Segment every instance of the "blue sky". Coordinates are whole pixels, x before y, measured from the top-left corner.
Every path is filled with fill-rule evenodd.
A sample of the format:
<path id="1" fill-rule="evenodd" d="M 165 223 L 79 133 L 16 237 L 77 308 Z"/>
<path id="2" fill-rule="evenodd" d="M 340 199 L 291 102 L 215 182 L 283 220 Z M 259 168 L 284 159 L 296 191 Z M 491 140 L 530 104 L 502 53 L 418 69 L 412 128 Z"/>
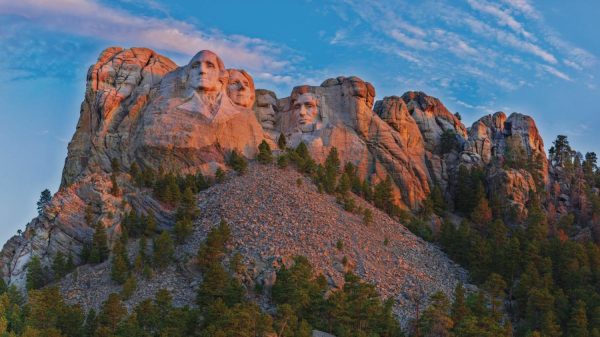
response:
<path id="1" fill-rule="evenodd" d="M 598 37 L 600 5 L 598 1 L 466 0 L 411 1 L 407 0 L 373 1 L 183 1 L 137 0 L 0 0 L 0 161 L 0 241 L 4 241 L 35 216 L 35 203 L 42 188 L 57 190 L 68 142 L 74 132 L 85 87 L 85 73 L 103 48 L 112 46 L 153 48 L 182 65 L 199 49 L 212 49 L 222 56 L 227 66 L 247 69 L 254 77 L 258 87 L 272 89 L 283 97 L 297 84 L 320 84 L 325 78 L 342 75 L 356 75 L 374 84 L 378 99 L 388 95 L 399 95 L 408 90 L 421 90 L 440 98 L 451 111 L 460 111 L 467 126 L 482 115 L 501 110 L 509 113 L 515 111 L 531 115 L 535 118 L 548 146 L 557 134 L 565 134 L 579 151 L 600 151 L 596 128 L 600 121 L 600 41 Z"/>

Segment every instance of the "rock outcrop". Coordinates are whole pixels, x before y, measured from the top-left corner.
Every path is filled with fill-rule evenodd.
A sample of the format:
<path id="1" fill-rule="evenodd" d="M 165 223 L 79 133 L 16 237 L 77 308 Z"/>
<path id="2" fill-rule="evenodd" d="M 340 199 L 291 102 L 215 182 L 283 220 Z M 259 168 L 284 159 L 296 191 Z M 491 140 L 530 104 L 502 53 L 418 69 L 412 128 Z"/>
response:
<path id="1" fill-rule="evenodd" d="M 33 256 L 40 256 L 44 265 L 49 267 L 56 252 L 71 253 L 78 264 L 78 255 L 93 233 L 92 225 L 99 223 L 107 228 L 110 237 L 117 238 L 123 215 L 132 208 L 144 213 L 152 211 L 163 228 L 173 227 L 173 209 L 157 201 L 149 191 L 135 186 L 128 170 L 135 163 L 143 169 L 211 174 L 224 165 L 231 151 L 235 150 L 250 159 L 254 158 L 259 144 L 264 140 L 275 150 L 277 138 L 283 133 L 292 147 L 305 141 L 313 158 L 322 163 L 332 148 L 337 148 L 341 161 L 355 164 L 361 177 L 374 184 L 390 176 L 394 183 L 395 203 L 407 210 L 419 210 L 435 184 L 448 201 L 453 201 L 458 168 L 463 165 L 484 171 L 488 196 L 499 199 L 502 207 L 516 211 L 518 218 L 525 218 L 527 204 L 533 193 L 545 192 L 552 198 L 562 200 L 548 205 L 560 213 L 574 207 L 587 207 L 579 187 L 562 180 L 560 170 L 549 170 L 543 143 L 534 121 L 530 117 L 515 113 L 508 117 L 501 112 L 481 118 L 468 129 L 438 99 L 421 92 L 408 92 L 401 96 L 391 96 L 375 102 L 375 87 L 357 77 L 338 77 L 325 80 L 320 86 L 298 86 L 286 97 L 278 99 L 272 91 L 255 89 L 251 75 L 240 69 L 227 69 L 220 58 L 210 51 L 201 51 L 186 65 L 179 67 L 167 58 L 145 48 L 108 48 L 88 72 L 86 92 L 77 129 L 69 146 L 60 189 L 42 215 L 32 220 L 23 234 L 7 241 L 0 255 L 0 269 L 6 282 L 24 287 L 27 261 Z M 328 275 L 332 284 L 339 284 L 342 267 L 326 239 L 342 237 L 352 243 L 347 255 L 362 276 L 375 284 L 385 296 L 396 296 L 422 282 L 432 282 L 422 296 L 442 287 L 446 293 L 452 284 L 440 285 L 444 277 L 451 277 L 452 282 L 461 279 L 462 271 L 451 265 L 438 250 L 413 236 L 397 222 L 376 211 L 377 229 L 358 226 L 356 216 L 344 212 L 327 198 L 307 190 L 305 195 L 288 192 L 287 181 L 273 181 L 287 197 L 287 206 L 267 204 L 272 186 L 263 184 L 282 172 L 270 169 L 249 175 L 260 180 L 247 181 L 236 190 L 216 187 L 201 195 L 200 204 L 204 211 L 195 234 L 197 242 L 219 216 L 233 222 L 239 250 L 265 268 L 252 275 L 251 281 L 267 269 L 272 274 L 273 261 L 298 253 L 308 254 L 312 262 Z M 389 249 L 379 244 L 385 236 L 400 243 Z M 397 311 L 402 313 L 407 303 L 399 297 Z M 120 187 L 119 193 L 110 193 L 114 179 Z M 238 200 L 234 208 L 228 204 L 229 200 Z"/>

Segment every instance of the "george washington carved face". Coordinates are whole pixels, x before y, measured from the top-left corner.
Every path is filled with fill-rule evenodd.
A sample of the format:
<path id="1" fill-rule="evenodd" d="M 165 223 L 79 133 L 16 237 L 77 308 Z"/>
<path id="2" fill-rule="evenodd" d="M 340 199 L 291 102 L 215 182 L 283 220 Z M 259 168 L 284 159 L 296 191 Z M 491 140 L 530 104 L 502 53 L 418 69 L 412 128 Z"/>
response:
<path id="1" fill-rule="evenodd" d="M 237 105 L 242 107 L 251 108 L 254 103 L 255 97 L 255 92 L 254 83 L 252 78 L 246 71 L 242 70 L 232 69 L 228 69 L 229 77 L 229 81 L 227 87 L 227 93 L 232 102 Z"/>
<path id="2" fill-rule="evenodd" d="M 189 64 L 188 84 L 197 91 L 201 91 L 207 93 L 218 93 L 223 87 L 223 83 L 225 83 L 227 75 L 222 60 L 213 52 L 206 50 L 201 51 L 193 57 Z"/>
<path id="3" fill-rule="evenodd" d="M 295 97 L 293 101 L 292 108 L 293 115 L 298 124 L 300 128 L 303 132 L 310 132 L 315 130 L 317 126 L 318 122 L 320 122 L 319 117 L 318 100 L 316 96 L 312 93 L 303 93 Z"/>

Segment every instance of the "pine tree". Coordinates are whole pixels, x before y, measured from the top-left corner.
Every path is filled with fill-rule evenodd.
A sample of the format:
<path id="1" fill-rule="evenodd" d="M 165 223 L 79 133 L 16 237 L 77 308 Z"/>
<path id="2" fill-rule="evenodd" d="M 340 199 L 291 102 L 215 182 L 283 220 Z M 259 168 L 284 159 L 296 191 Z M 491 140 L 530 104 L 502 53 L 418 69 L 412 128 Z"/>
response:
<path id="1" fill-rule="evenodd" d="M 233 149 L 229 157 L 228 164 L 230 167 L 240 174 L 244 174 L 246 173 L 248 164 L 245 158 L 235 149 Z"/>
<path id="2" fill-rule="evenodd" d="M 113 292 L 104 303 L 101 311 L 99 317 L 99 323 L 101 327 L 102 327 L 111 334 L 115 334 L 118 324 L 127 316 L 127 310 L 123 304 L 119 295 Z"/>
<path id="3" fill-rule="evenodd" d="M 118 185 L 117 177 L 117 173 L 115 172 L 114 171 L 111 175 L 111 185 L 112 183 L 111 191 L 110 193 L 114 196 L 120 196 L 121 192 L 120 188 Z"/>
<path id="4" fill-rule="evenodd" d="M 40 258 L 37 256 L 32 256 L 27 266 L 26 286 L 28 290 L 38 289 L 42 287 L 45 283 L 45 277 Z"/>
<path id="5" fill-rule="evenodd" d="M 216 169 L 215 176 L 216 181 L 220 183 L 224 181 L 226 176 L 224 171 L 220 167 Z"/>
<path id="6" fill-rule="evenodd" d="M 278 145 L 279 149 L 284 150 L 286 150 L 287 146 L 287 141 L 285 135 L 282 133 L 281 133 L 278 139 Z"/>
<path id="7" fill-rule="evenodd" d="M 485 225 L 492 221 L 492 211 L 490 207 L 486 198 L 482 196 L 478 201 L 476 206 L 471 213 L 471 220 L 479 225 Z"/>
<path id="8" fill-rule="evenodd" d="M 500 274 L 492 273 L 483 285 L 483 289 L 484 289 L 489 293 L 491 306 L 492 314 L 498 314 L 498 308 L 502 303 L 505 296 L 505 290 L 508 286 Z"/>
<path id="9" fill-rule="evenodd" d="M 154 265 L 159 268 L 165 268 L 171 261 L 173 257 L 174 253 L 174 245 L 170 235 L 167 231 L 163 231 L 158 237 L 154 239 L 153 246 L 153 257 Z"/>
<path id="10" fill-rule="evenodd" d="M 126 280 L 123 285 L 122 293 L 121 294 L 124 300 L 128 300 L 134 293 L 137 288 L 137 281 L 134 275 L 130 275 Z"/>
<path id="11" fill-rule="evenodd" d="M 186 219 L 191 222 L 193 220 L 199 215 L 199 210 L 196 202 L 196 198 L 190 187 L 187 187 L 181 197 L 180 203 L 176 213 L 176 220 L 184 220 Z"/>
<path id="12" fill-rule="evenodd" d="M 37 203 L 37 207 L 38 215 L 42 215 L 44 210 L 49 204 L 51 200 L 52 196 L 50 190 L 46 189 L 44 189 L 41 193 L 40 198 Z"/>
<path id="13" fill-rule="evenodd" d="M 452 305 L 451 312 L 451 317 L 456 326 L 461 324 L 465 318 L 469 315 L 469 310 L 465 303 L 465 290 L 462 283 L 456 285 L 454 293 L 454 301 Z"/>
<path id="14" fill-rule="evenodd" d="M 192 221 L 188 218 L 183 218 L 185 219 L 180 220 L 175 223 L 174 229 L 174 233 L 176 242 L 180 244 L 184 243 L 187 239 L 189 237 L 190 237 L 193 232 L 193 225 Z"/>
<path id="15" fill-rule="evenodd" d="M 271 149 L 268 143 L 264 140 L 259 144 L 258 150 L 259 148 L 259 154 L 258 152 L 257 158 L 258 162 L 262 164 L 271 164 L 273 160 Z"/>
<path id="16" fill-rule="evenodd" d="M 392 182 L 390 177 L 387 175 L 385 180 L 380 182 L 375 186 L 373 198 L 375 206 L 389 213 L 391 210 L 393 205 L 392 186 Z"/>
<path id="17" fill-rule="evenodd" d="M 111 268 L 111 279 L 119 284 L 123 284 L 126 280 L 128 276 L 130 268 L 126 250 L 121 241 L 117 241 L 114 246 L 113 251 L 113 256 Z"/>
<path id="18" fill-rule="evenodd" d="M 586 313 L 586 306 L 584 301 L 579 300 L 575 304 L 571 312 L 570 318 L 568 322 L 568 337 L 589 337 L 588 328 L 588 323 Z"/>
<path id="19" fill-rule="evenodd" d="M 107 259 L 110 251 L 108 247 L 106 230 L 104 226 L 101 222 L 98 222 L 95 227 L 95 230 L 92 241 L 92 245 L 90 253 L 90 263 L 101 263 Z"/>
<path id="20" fill-rule="evenodd" d="M 450 329 L 454 326 L 454 323 L 449 315 L 450 303 L 446 296 L 440 292 L 436 292 L 431 298 L 431 305 L 424 311 L 419 323 L 422 332 L 424 337 L 439 337 L 452 336 Z"/>

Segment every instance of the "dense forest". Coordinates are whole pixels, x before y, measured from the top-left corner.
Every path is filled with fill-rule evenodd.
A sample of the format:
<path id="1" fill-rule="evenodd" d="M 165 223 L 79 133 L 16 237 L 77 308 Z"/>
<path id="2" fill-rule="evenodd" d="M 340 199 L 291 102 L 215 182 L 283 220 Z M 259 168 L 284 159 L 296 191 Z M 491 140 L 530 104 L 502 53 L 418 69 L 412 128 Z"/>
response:
<path id="1" fill-rule="evenodd" d="M 323 276 L 317 275 L 306 258 L 297 255 L 291 268 L 281 267 L 272 289 L 247 289 L 239 280 L 241 257 L 226 249 L 231 234 L 226 220 L 213 228 L 197 253 L 197 267 L 202 271 L 203 279 L 197 291 L 196 307 L 174 307 L 169 292 L 163 289 L 128 312 L 123 302 L 132 295 L 140 278 L 152 278 L 153 272 L 173 263 L 174 250 L 191 235 L 198 212 L 194 195 L 213 184 L 229 178 L 220 168 L 213 180 L 201 175 L 187 175 L 143 169 L 134 164 L 127 170 L 137 187 L 152 189 L 155 198 L 175 208 L 175 222 L 170 231 L 159 231 L 154 215 L 132 211 L 123 219 L 121 237 L 110 246 L 103 226 L 91 223 L 94 204 L 86 210 L 88 224 L 96 229 L 93 238 L 82 252 L 81 260 L 93 264 L 110 260 L 112 281 L 123 286 L 121 293 L 111 294 L 99 311 L 83 312 L 80 307 L 66 304 L 54 282 L 75 269 L 72 256 L 57 255 L 50 270 L 43 267 L 36 257 L 30 261 L 27 278 L 27 300 L 16 288 L 0 283 L 0 336 L 260 336 L 297 337 L 310 336 L 314 328 L 340 337 L 367 336 L 547 336 L 600 337 L 600 247 L 592 240 L 573 240 L 584 227 L 597 232 L 589 223 L 580 223 L 577 214 L 566 214 L 558 219 L 548 218 L 544 208 L 546 196 L 536 192 L 527 205 L 528 217 L 520 222 L 489 195 L 482 171 L 463 167 L 458 171 L 456 200 L 446 200 L 436 185 L 419 212 L 412 215 L 393 204 L 392 182 L 389 177 L 373 185 L 359 178 L 356 167 L 349 163 L 342 165 L 334 147 L 323 164 L 318 164 L 311 158 L 304 142 L 294 149 L 287 148 L 285 138 L 281 136 L 278 146 L 285 150 L 274 155 L 265 141 L 260 145 L 257 160 L 260 164 L 294 168 L 312 178 L 320 192 L 334 195 L 344 210 L 362 215 L 365 226 L 372 226 L 372 211 L 355 206 L 355 197 L 361 197 L 400 221 L 416 234 L 439 245 L 454 260 L 466 268 L 479 290 L 470 292 L 458 284 L 451 300 L 441 293 L 432 294 L 428 307 L 418 310 L 417 317 L 403 332 L 392 312 L 392 300 L 382 300 L 374 288 L 352 273 L 346 274 L 343 289 L 331 292 Z M 600 186 L 600 177 L 594 152 L 583 156 L 570 148 L 566 137 L 559 136 L 550 150 L 550 161 L 572 179 L 584 181 L 594 220 L 600 213 L 600 201 L 592 189 Z M 536 172 L 539 162 L 508 148 L 504 165 Z M 244 174 L 249 163 L 235 151 L 230 154 L 228 165 L 238 174 Z M 249 293 L 269 295 L 271 309 L 261 308 L 251 300 Z M 136 239 L 139 248 L 133 260 L 128 256 L 125 247 Z M 41 211 L 51 196 L 45 190 L 37 206 Z M 112 194 L 120 194 L 117 178 L 113 178 Z M 123 171 L 118 161 L 113 160 L 113 172 Z M 449 210 L 461 216 L 458 223 L 449 216 Z M 431 226 L 431 219 L 440 219 L 441 227 Z"/>

